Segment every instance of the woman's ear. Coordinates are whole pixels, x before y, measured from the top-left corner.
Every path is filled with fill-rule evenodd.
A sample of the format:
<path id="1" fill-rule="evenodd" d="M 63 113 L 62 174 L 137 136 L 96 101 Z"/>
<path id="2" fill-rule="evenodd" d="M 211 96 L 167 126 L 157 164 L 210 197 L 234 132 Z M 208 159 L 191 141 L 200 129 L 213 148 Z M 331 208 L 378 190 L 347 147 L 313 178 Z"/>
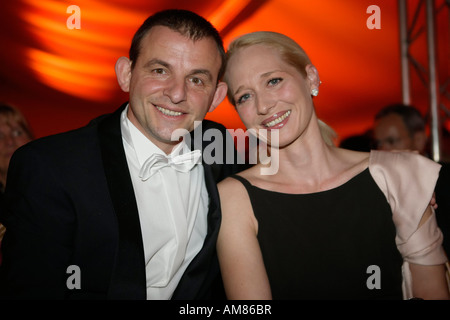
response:
<path id="1" fill-rule="evenodd" d="M 118 82 L 121 89 L 125 92 L 129 92 L 130 87 L 131 73 L 131 62 L 128 58 L 124 57 L 120 57 L 117 61 L 115 67 L 115 71 Z"/>
<path id="2" fill-rule="evenodd" d="M 321 82 L 320 81 L 319 75 L 317 69 L 311 64 L 309 64 L 305 67 L 307 82 L 309 85 L 309 89 L 311 96 L 317 96 L 319 93 L 319 86 Z"/>
<path id="3" fill-rule="evenodd" d="M 320 79 L 319 74 L 316 68 L 312 64 L 308 64 L 305 69 L 306 71 L 307 79 L 309 80 L 310 84 L 310 89 L 314 89 L 315 87 L 317 90 L 320 84 Z"/>
<path id="4" fill-rule="evenodd" d="M 219 83 L 217 85 L 213 100 L 208 112 L 212 112 L 225 98 L 227 93 L 228 87 L 226 83 L 221 81 L 219 81 Z"/>

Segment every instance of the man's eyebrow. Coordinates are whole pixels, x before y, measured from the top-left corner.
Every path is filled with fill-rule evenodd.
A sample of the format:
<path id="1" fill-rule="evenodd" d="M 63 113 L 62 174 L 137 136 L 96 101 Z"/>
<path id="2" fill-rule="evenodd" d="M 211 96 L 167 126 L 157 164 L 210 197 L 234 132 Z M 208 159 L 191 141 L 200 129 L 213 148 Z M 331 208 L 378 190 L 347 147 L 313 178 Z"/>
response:
<path id="1" fill-rule="evenodd" d="M 150 67 L 155 65 L 159 65 L 163 67 L 170 68 L 171 66 L 168 62 L 158 59 L 151 59 L 145 63 L 143 67 L 146 68 L 150 68 Z M 209 70 L 205 69 L 195 69 L 190 72 L 191 75 L 195 75 L 202 74 L 208 77 L 209 81 L 213 79 L 213 75 L 212 74 Z"/>
<path id="2" fill-rule="evenodd" d="M 212 80 L 213 78 L 213 76 L 209 70 L 205 69 L 196 69 L 192 70 L 191 74 L 194 75 L 202 74 L 208 77 L 209 80 Z"/>
<path id="3" fill-rule="evenodd" d="M 160 65 L 164 67 L 170 67 L 169 63 L 166 62 L 162 60 L 158 59 L 151 59 L 144 64 L 144 68 L 148 68 L 153 65 Z"/>

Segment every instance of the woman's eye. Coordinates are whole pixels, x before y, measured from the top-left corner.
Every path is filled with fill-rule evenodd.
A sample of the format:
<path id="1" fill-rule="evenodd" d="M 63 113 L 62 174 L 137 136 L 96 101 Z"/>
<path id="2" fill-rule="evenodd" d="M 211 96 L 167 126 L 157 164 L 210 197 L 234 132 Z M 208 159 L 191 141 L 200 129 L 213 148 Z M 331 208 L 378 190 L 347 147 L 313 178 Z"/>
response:
<path id="1" fill-rule="evenodd" d="M 284 79 L 281 78 L 273 78 L 275 79 L 271 79 L 268 81 L 268 85 L 273 86 L 279 83 Z"/>
<path id="2" fill-rule="evenodd" d="M 240 104 L 246 101 L 250 96 L 249 94 L 245 94 L 239 97 L 241 98 L 238 98 L 237 103 L 238 104 Z"/>

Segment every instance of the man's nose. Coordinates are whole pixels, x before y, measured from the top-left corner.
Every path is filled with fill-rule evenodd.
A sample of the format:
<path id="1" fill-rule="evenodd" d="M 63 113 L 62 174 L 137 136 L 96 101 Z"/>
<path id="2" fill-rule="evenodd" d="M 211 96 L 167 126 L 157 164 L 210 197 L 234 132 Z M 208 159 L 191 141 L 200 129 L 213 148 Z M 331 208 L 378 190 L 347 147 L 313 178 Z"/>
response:
<path id="1" fill-rule="evenodd" d="M 173 79 L 168 85 L 164 91 L 164 94 L 169 97 L 172 103 L 177 104 L 186 99 L 186 84 L 184 80 L 178 79 Z"/>
<path id="2" fill-rule="evenodd" d="M 5 144 L 5 145 L 10 146 L 15 146 L 17 144 L 16 141 L 16 137 L 14 135 L 10 134 L 6 135 L 5 135 L 3 139 Z"/>

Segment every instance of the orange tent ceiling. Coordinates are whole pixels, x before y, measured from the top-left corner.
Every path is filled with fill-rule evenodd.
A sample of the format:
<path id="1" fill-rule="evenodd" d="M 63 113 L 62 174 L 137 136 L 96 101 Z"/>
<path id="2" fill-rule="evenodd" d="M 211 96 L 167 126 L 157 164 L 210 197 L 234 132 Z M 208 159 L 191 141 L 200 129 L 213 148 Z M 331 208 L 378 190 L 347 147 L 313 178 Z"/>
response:
<path id="1" fill-rule="evenodd" d="M 18 0 L 5 3 L 0 18 L 0 40 L 2 44 L 0 76 L 0 100 L 17 105 L 26 115 L 38 137 L 72 129 L 84 125 L 92 118 L 103 113 L 115 110 L 128 97 L 120 91 L 115 78 L 114 65 L 117 58 L 127 54 L 132 35 L 147 16 L 156 11 L 166 8 L 185 8 L 200 13 L 211 21 L 221 32 L 226 47 L 234 37 L 251 31 L 266 30 L 282 32 L 295 39 L 307 52 L 319 71 L 323 83 L 319 96 L 315 99 L 318 116 L 335 128 L 341 137 L 362 132 L 371 126 L 373 115 L 383 106 L 389 103 L 401 101 L 401 87 L 397 0 L 347 0 L 343 1 L 329 0 L 223 0 L 167 1 L 122 0 L 106 1 L 80 0 L 75 2 L 80 10 L 80 29 L 70 29 L 68 20 L 74 12 L 66 10 L 74 1 L 30 0 Z M 243 127 L 232 107 L 226 101 L 207 117 L 222 122 L 230 129 Z M 428 106 L 427 90 L 417 79 L 412 79 L 414 87 L 413 101 L 425 113 Z M 366 23 L 371 14 L 366 9 L 374 3 L 380 8 L 381 29 L 369 29 Z M 423 35 L 412 48 L 418 59 L 426 64 L 426 46 Z M 443 68 L 440 72 L 448 77 L 448 59 L 448 41 L 439 55 Z M 408 1 L 412 10 L 417 1 Z M 448 25 L 444 25 L 447 29 L 443 39 L 448 39 Z"/>

